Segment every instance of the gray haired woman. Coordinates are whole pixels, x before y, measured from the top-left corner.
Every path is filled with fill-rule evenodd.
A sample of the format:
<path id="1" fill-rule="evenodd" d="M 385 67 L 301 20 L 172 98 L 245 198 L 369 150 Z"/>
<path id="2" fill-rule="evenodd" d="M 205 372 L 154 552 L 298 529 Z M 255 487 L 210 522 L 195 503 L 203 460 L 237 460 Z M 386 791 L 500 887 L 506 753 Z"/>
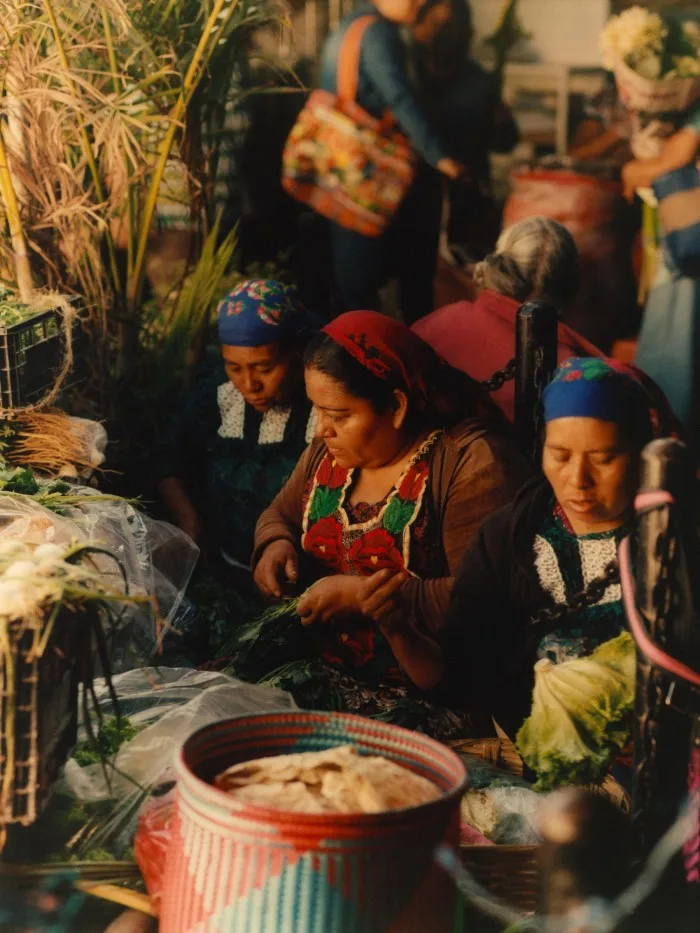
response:
<path id="1" fill-rule="evenodd" d="M 577 248 L 569 231 L 556 221 L 535 215 L 513 225 L 502 233 L 493 252 L 476 266 L 474 277 L 479 293 L 474 302 L 464 300 L 439 309 L 416 323 L 413 330 L 453 366 L 482 382 L 504 366 L 514 355 L 516 313 L 521 304 L 528 299 L 548 299 L 563 313 L 576 298 L 580 281 L 579 258 Z M 558 354 L 559 362 L 574 356 L 602 356 L 600 350 L 560 320 Z M 514 420 L 514 385 L 508 381 L 493 397 L 510 420 Z"/>

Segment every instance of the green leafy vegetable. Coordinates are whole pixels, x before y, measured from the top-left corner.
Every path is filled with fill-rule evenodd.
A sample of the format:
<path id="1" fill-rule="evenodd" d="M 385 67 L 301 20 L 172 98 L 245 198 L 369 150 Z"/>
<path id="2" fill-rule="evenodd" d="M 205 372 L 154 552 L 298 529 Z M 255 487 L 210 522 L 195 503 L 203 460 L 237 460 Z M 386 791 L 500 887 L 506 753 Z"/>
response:
<path id="1" fill-rule="evenodd" d="M 139 732 L 126 717 L 109 717 L 104 720 L 103 724 L 94 741 L 83 742 L 76 747 L 73 756 L 77 763 L 82 767 L 113 757 L 124 743 L 130 740 Z"/>
<path id="2" fill-rule="evenodd" d="M 535 683 L 531 714 L 518 733 L 516 744 L 525 761 L 538 775 L 536 790 L 551 790 L 562 785 L 596 783 L 603 779 L 615 750 L 624 747 L 631 734 L 631 717 L 634 704 L 635 658 L 634 642 L 628 633 L 623 634 L 603 645 L 589 657 L 554 665 L 544 658 L 535 665 Z"/>

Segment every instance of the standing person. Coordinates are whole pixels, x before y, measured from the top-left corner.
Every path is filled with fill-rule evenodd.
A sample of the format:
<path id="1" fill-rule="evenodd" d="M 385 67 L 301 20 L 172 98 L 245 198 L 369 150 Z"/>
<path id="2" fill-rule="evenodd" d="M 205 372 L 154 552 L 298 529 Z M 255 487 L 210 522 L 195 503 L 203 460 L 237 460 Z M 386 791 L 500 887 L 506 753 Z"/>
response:
<path id="1" fill-rule="evenodd" d="M 519 141 L 518 126 L 510 110 L 502 99 L 498 75 L 483 68 L 470 54 L 474 32 L 471 7 L 468 0 L 438 0 L 425 14 L 413 30 L 417 79 L 426 107 L 449 150 L 468 170 L 468 182 L 460 184 L 447 182 L 449 211 L 447 225 L 448 241 L 462 246 L 470 257 L 480 259 L 493 248 L 500 228 L 500 213 L 492 197 L 489 153 L 509 153 Z"/>
<path id="2" fill-rule="evenodd" d="M 656 381 L 666 395 L 676 415 L 684 425 L 691 441 L 696 444 L 700 427 L 700 327 L 698 319 L 700 314 L 700 279 L 680 274 L 663 246 L 663 231 L 657 226 L 658 237 L 661 242 L 656 251 L 656 272 L 644 314 L 635 363 Z M 629 161 L 622 169 L 626 196 L 631 199 L 637 189 L 647 188 L 667 173 L 696 163 L 700 149 L 700 107 L 695 107 L 687 116 L 682 127 L 665 142 L 659 157 Z"/>
<path id="3" fill-rule="evenodd" d="M 456 180 L 464 174 L 464 167 L 451 156 L 448 149 L 433 129 L 424 110 L 420 105 L 409 76 L 406 50 L 401 35 L 401 27 L 413 27 L 430 0 L 377 0 L 372 4 L 362 5 L 343 21 L 327 40 L 321 58 L 321 87 L 334 95 L 337 91 L 337 68 L 343 40 L 349 27 L 358 19 L 369 14 L 377 16 L 363 34 L 360 47 L 359 68 L 356 100 L 359 106 L 372 116 L 379 119 L 389 111 L 419 156 L 445 176 Z M 335 286 L 340 307 L 344 310 L 380 309 L 380 291 L 391 274 L 391 250 L 399 217 L 381 237 L 369 237 L 331 222 L 331 240 Z"/>

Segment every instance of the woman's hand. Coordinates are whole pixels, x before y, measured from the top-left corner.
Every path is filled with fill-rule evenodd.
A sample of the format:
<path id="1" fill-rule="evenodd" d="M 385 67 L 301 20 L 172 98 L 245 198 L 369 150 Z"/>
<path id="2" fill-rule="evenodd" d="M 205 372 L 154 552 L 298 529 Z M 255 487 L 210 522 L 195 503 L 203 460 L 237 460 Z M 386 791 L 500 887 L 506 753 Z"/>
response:
<path id="1" fill-rule="evenodd" d="M 409 613 L 407 601 L 401 592 L 401 587 L 408 578 L 407 572 L 397 572 L 386 569 L 376 573 L 362 581 L 363 584 L 359 599 L 359 606 L 362 613 L 375 621 L 384 629 L 394 629 L 406 624 Z"/>
<path id="2" fill-rule="evenodd" d="M 364 583 L 363 578 L 339 574 L 323 578 L 310 587 L 300 601 L 297 607 L 297 612 L 303 625 L 310 625 L 316 622 L 326 623 L 338 618 L 349 616 L 360 611 L 358 597 Z"/>
<path id="3" fill-rule="evenodd" d="M 281 598 L 284 584 L 296 584 L 298 577 L 298 557 L 297 550 L 291 542 L 284 540 L 276 540 L 269 544 L 264 550 L 258 562 L 254 572 L 254 581 L 261 592 L 268 597 Z"/>
<path id="4" fill-rule="evenodd" d="M 467 168 L 456 160 L 451 158 L 442 158 L 436 165 L 437 170 L 444 175 L 454 181 L 469 182 L 469 173 Z"/>
<path id="5" fill-rule="evenodd" d="M 636 189 L 644 187 L 648 187 L 649 183 L 648 171 L 644 163 L 636 160 L 632 160 L 624 165 L 622 169 L 623 195 L 630 203 L 634 200 Z"/>

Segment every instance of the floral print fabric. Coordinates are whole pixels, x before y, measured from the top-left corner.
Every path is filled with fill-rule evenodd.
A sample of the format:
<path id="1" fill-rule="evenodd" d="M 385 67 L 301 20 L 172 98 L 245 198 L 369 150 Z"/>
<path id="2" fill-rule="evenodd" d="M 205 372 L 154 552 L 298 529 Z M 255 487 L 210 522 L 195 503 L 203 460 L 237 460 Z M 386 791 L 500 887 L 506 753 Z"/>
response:
<path id="1" fill-rule="evenodd" d="M 321 460 L 305 505 L 303 525 L 302 548 L 331 573 L 368 576 L 385 569 L 414 572 L 412 558 L 412 527 L 420 514 L 428 477 L 428 456 L 440 432 L 434 432 L 421 446 L 388 496 L 375 506 L 358 504 L 365 517 L 358 522 L 352 506 L 344 502 L 353 482 L 354 471 L 342 469 L 329 453 Z M 322 636 L 321 655 L 328 663 L 357 670 L 362 667 L 364 675 L 374 682 L 400 680 L 401 676 L 390 648 L 374 623 L 364 617 L 340 622 Z"/>

